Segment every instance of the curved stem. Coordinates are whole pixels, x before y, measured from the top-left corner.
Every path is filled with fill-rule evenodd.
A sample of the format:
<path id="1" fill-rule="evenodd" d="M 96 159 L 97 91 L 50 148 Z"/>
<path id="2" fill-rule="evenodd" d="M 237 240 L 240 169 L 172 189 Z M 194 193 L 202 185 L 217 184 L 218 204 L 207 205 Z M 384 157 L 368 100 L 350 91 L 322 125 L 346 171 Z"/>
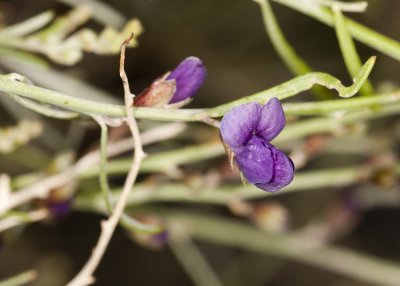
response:
<path id="1" fill-rule="evenodd" d="M 241 104 L 251 102 L 266 103 L 271 97 L 277 97 L 282 100 L 309 89 L 318 84 L 328 88 L 337 90 L 340 97 L 350 97 L 358 91 L 367 78 L 375 62 L 375 57 L 371 57 L 364 65 L 355 79 L 354 84 L 348 87 L 343 86 L 340 80 L 328 74 L 322 73 L 311 73 L 297 77 L 289 81 L 272 88 L 266 90 L 210 109 L 186 109 L 176 110 L 149 108 L 143 107 L 134 109 L 135 117 L 143 119 L 147 119 L 165 121 L 203 121 L 207 117 L 221 117 L 232 108 Z M 40 102 L 50 104 L 65 109 L 85 114 L 100 115 L 112 117 L 126 117 L 126 111 L 125 106 L 94 102 L 92 101 L 70 96 L 57 92 L 15 81 L 13 79 L 15 75 L 0 75 L 0 91 L 26 97 Z M 133 108 L 128 109 L 133 111 Z"/>
<path id="2" fill-rule="evenodd" d="M 185 212 L 175 212 L 166 210 L 161 214 L 171 223 L 178 224 L 183 227 L 194 237 L 203 240 L 231 247 L 238 247 L 246 250 L 289 259 L 310 265 L 375 285 L 383 285 L 390 286 L 397 285 L 400 280 L 399 264 L 374 257 L 344 248 L 311 241 L 305 237 L 300 235 L 292 234 L 281 235 L 277 234 L 270 234 L 247 225 L 230 219 L 219 218 L 214 216 L 201 215 Z"/>
<path id="3" fill-rule="evenodd" d="M 253 0 L 260 6 L 265 29 L 270 40 L 276 52 L 280 57 L 292 74 L 297 75 L 303 75 L 307 73 L 313 72 L 312 68 L 297 54 L 295 50 L 290 44 L 283 33 L 276 19 L 270 4 L 268 0 Z M 320 86 L 315 86 L 312 90 L 317 98 L 323 99 L 327 99 L 333 97 L 327 91 L 327 90 Z"/>
<path id="4" fill-rule="evenodd" d="M 346 24 L 349 32 L 354 38 L 367 45 L 395 59 L 400 61 L 400 43 L 371 29 L 364 26 L 353 20 L 346 18 Z M 287 6 L 319 21 L 329 26 L 333 27 L 334 23 L 334 19 L 332 14 L 329 9 L 323 8 L 309 1 L 289 0 L 272 0 L 275 2 Z"/>
<path id="5" fill-rule="evenodd" d="M 333 6 L 332 9 L 334 13 L 334 23 L 336 34 L 339 44 L 340 49 L 348 72 L 352 78 L 356 76 L 362 65 L 361 60 L 358 54 L 352 38 L 349 33 L 346 25 L 346 21 L 341 11 L 338 6 Z M 363 95 L 372 95 L 374 92 L 371 82 L 367 79 L 362 87 L 361 86 L 360 93 Z"/>
<path id="6" fill-rule="evenodd" d="M 354 80 L 353 86 L 345 87 L 340 80 L 328 74 L 316 72 L 297 77 L 291 80 L 267 90 L 257 93 L 247 97 L 244 97 L 238 100 L 212 108 L 206 111 L 206 114 L 211 117 L 218 117 L 223 115 L 234 107 L 244 103 L 255 102 L 264 103 L 273 97 L 276 97 L 281 100 L 310 89 L 316 84 L 323 86 L 329 89 L 335 89 L 338 93 L 340 97 L 348 98 L 356 94 L 369 75 L 377 57 L 371 57 L 363 66 Z"/>
<path id="7" fill-rule="evenodd" d="M 37 272 L 34 270 L 30 270 L 25 272 L 24 272 L 14 276 L 1 281 L 0 282 L 0 286 L 18 286 L 29 283 L 30 282 L 36 279 L 37 275 Z"/>

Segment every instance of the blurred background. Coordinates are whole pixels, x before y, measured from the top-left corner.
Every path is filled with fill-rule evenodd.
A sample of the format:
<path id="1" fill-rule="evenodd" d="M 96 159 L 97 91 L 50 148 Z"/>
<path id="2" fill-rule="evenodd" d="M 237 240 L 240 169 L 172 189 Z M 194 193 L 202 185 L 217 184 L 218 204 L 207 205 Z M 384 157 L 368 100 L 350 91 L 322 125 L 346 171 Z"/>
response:
<path id="1" fill-rule="evenodd" d="M 262 90 L 293 78 L 274 50 L 265 32 L 259 7 L 251 0 L 218 1 L 214 0 L 140 0 L 103 1 L 120 14 L 118 19 L 139 18 L 145 30 L 138 39 L 139 46 L 127 51 L 126 69 L 134 92 L 139 93 L 157 77 L 176 66 L 181 60 L 189 56 L 196 56 L 202 59 L 208 71 L 206 82 L 190 107 L 212 107 Z M 375 182 L 363 183 L 342 188 L 328 188 L 279 196 L 251 201 L 261 216 L 265 215 L 279 226 L 267 226 L 268 231 L 283 233 L 288 230 L 319 235 L 331 235 L 330 240 L 336 245 L 396 262 L 400 262 L 400 216 L 398 178 L 384 168 L 376 176 Z M 1 235 L 0 258 L 0 280 L 33 267 L 39 271 L 39 277 L 29 285 L 64 285 L 80 268 L 87 259 L 98 237 L 101 215 L 77 210 L 62 217 L 11 230 Z M 196 239 L 195 242 L 212 268 L 225 285 L 334 285 L 347 286 L 374 285 L 295 261 Z M 141 244 L 123 229 L 118 229 L 96 273 L 97 285 L 195 285 L 167 244 L 155 248 Z M 63 82 L 63 77 L 84 81 L 104 95 L 109 102 L 122 102 L 123 91 L 118 72 L 119 55 L 104 56 L 86 52 L 81 60 L 71 67 L 50 62 L 51 69 L 44 70 L 0 54 L 0 73 L 17 72 L 31 78 L 35 84 L 72 95 L 80 89 L 73 82 Z M 29 148 L 22 147 L 9 154 L 0 154 L 0 172 L 15 176 L 43 168 L 57 155 L 67 150 L 76 150 L 74 156 L 79 157 L 98 144 L 99 128 L 88 122 L 76 122 L 46 119 L 51 127 L 59 131 L 44 140 L 37 139 L 29 144 Z M 287 38 L 299 54 L 316 70 L 328 73 L 343 80 L 346 85 L 352 83 L 342 59 L 334 31 L 329 27 L 286 7 L 272 3 L 275 14 Z M 306 170 L 362 164 L 375 160 L 397 160 L 399 151 L 400 122 L 398 117 L 394 116 L 372 122 L 370 126 L 358 125 L 354 128 L 368 129 L 370 142 L 348 143 L 345 137 L 339 138 L 336 151 L 319 154 L 306 165 Z M 369 0 L 368 12 L 348 14 L 351 18 L 400 42 L 400 2 L 395 0 Z M 0 24 L 4 26 L 14 24 L 49 9 L 54 10 L 58 16 L 72 9 L 67 1 L 0 1 Z M 384 90 L 399 85 L 400 66 L 398 62 L 357 42 L 357 48 L 363 61 L 376 54 L 378 59 L 370 78 L 377 90 Z M 231 218 L 233 211 L 221 206 L 174 203 L 162 203 L 162 207 Z M 12 102 L 2 101 L 0 107 L 0 124 L 3 128 L 18 122 Z M 199 124 L 195 124 L 178 140 L 181 145 L 190 142 L 188 138 L 198 131 L 205 138 L 218 136 L 215 130 L 206 130 Z M 193 172 L 205 172 L 213 166 L 226 167 L 226 158 L 222 158 L 184 167 Z M 94 19 L 86 25 L 97 32 L 104 26 Z M 310 144 L 316 148 L 325 142 L 324 136 L 316 136 Z M 150 151 L 168 149 L 172 142 L 153 146 Z M 299 101 L 313 98 L 308 92 L 290 100 Z M 355 144 L 353 149 L 341 152 L 341 147 L 347 144 Z M 289 143 L 282 148 L 293 150 L 294 144 Z M 114 185 L 122 182 L 122 177 L 113 179 Z M 115 23 L 116 28 L 121 28 L 120 23 Z"/>

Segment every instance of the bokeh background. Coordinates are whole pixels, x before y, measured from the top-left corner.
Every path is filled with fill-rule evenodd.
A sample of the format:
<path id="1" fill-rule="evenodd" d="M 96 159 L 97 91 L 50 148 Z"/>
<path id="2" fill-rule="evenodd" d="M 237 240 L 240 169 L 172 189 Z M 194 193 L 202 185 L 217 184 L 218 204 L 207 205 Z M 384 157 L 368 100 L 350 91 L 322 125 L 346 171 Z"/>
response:
<path id="1" fill-rule="evenodd" d="M 211 107 L 273 86 L 293 77 L 274 51 L 266 35 L 258 6 L 250 0 L 168 0 L 122 0 L 106 2 L 127 18 L 138 17 L 146 30 L 139 38 L 139 47 L 128 50 L 126 67 L 133 91 L 139 92 L 161 74 L 172 68 L 185 57 L 193 55 L 202 59 L 208 69 L 208 77 L 200 93 L 190 107 Z M 399 192 L 398 186 L 378 191 L 374 187 L 359 185 L 341 189 L 324 189 L 303 193 L 286 194 L 272 199 L 290 214 L 291 228 L 297 230 L 331 215 L 343 215 L 339 223 L 345 222 L 345 232 L 333 243 L 400 263 L 400 208 L 398 203 L 389 199 L 362 210 L 347 202 L 348 194 L 360 188 L 373 190 L 372 202 L 377 197 L 376 192 L 382 192 L 382 196 Z M 73 212 L 62 219 L 39 223 L 20 228 L 2 237 L 3 243 L 0 249 L 0 279 L 34 267 L 41 275 L 32 285 L 62 285 L 76 273 L 86 260 L 98 237 L 100 216 L 89 212 Z M 226 285 L 324 285 L 358 286 L 367 284 L 308 265 L 202 241 L 195 242 Z M 168 247 L 155 250 L 139 245 L 124 231 L 118 228 L 96 274 L 98 285 L 194 285 L 191 280 Z M 298 53 L 316 70 L 326 72 L 340 78 L 346 85 L 351 82 L 342 59 L 334 31 L 330 28 L 297 12 L 273 3 L 274 11 L 285 34 Z M 100 56 L 86 53 L 84 59 L 72 67 L 52 65 L 57 71 L 81 79 L 102 90 L 114 95 L 115 99 L 122 98 L 122 88 L 118 72 L 118 56 Z M 400 2 L 395 0 L 368 0 L 369 7 L 366 13 L 349 15 L 354 19 L 400 42 Z M 70 7 L 58 1 L 14 1 L 0 1 L 1 20 L 3 24 L 16 23 L 45 10 L 52 9 L 59 14 L 68 11 Z M 400 63 L 361 44 L 356 45 L 364 62 L 371 54 L 379 57 L 370 78 L 378 89 L 389 85 L 399 85 Z M 38 154 L 21 153 L 16 157 L 0 154 L 0 173 L 21 174 L 30 169 L 20 161 L 36 160 L 41 153 L 54 154 L 62 150 L 50 150 L 40 142 L 33 142 Z M 388 151 L 399 152 L 400 122 L 398 118 L 392 117 L 372 123 L 371 132 L 377 136 L 393 138 L 390 146 L 383 146 L 381 150 L 371 150 L 371 154 Z M 327 154 L 309 163 L 308 169 L 346 165 L 345 163 L 361 164 L 369 158 L 361 154 L 331 156 Z M 88 125 L 76 148 L 81 155 L 97 142 L 98 129 Z M 230 212 L 224 207 L 207 207 L 194 204 L 165 204 L 169 207 L 230 216 Z M 0 106 L 0 124 L 5 126 L 14 122 L 6 106 Z M 14 71 L 8 60 L 0 57 L 0 68 L 3 73 Z M 68 122 L 49 120 L 52 125 L 61 130 L 67 130 Z M 311 94 L 305 93 L 294 100 L 311 99 Z M 90 27 L 100 30 L 100 25 L 91 21 Z M 273 201 L 265 198 L 257 203 Z"/>

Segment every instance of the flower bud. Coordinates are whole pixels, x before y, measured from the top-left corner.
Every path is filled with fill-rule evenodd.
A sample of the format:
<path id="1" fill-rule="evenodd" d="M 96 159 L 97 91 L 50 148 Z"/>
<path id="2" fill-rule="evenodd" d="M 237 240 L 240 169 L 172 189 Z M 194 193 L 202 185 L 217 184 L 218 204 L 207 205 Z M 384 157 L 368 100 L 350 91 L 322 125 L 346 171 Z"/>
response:
<path id="1" fill-rule="evenodd" d="M 176 84 L 176 91 L 170 102 L 170 103 L 174 103 L 179 102 L 192 97 L 198 92 L 205 79 L 206 75 L 206 70 L 202 62 L 199 58 L 195 57 L 188 57 L 183 61 L 167 76 L 166 80 L 175 80 Z"/>

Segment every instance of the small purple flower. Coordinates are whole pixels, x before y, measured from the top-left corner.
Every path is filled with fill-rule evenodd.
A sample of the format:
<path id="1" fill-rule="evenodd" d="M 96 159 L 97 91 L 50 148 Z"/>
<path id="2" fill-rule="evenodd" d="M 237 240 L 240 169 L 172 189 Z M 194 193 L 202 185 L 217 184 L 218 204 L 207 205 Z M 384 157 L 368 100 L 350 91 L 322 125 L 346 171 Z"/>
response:
<path id="1" fill-rule="evenodd" d="M 294 172 L 294 166 L 292 161 L 285 154 L 270 143 L 284 128 L 286 121 L 282 106 L 277 98 L 272 98 L 263 107 L 257 103 L 252 103 L 244 104 L 234 108 L 222 118 L 220 130 L 222 138 L 225 143 L 233 154 L 236 162 L 246 180 L 264 191 L 273 192 L 277 191 L 287 185 L 292 181 Z"/>
<path id="2" fill-rule="evenodd" d="M 71 197 L 69 198 L 50 198 L 47 202 L 47 207 L 54 218 L 62 218 L 67 216 L 71 211 L 72 206 L 73 202 L 73 198 Z"/>
<path id="3" fill-rule="evenodd" d="M 205 68 L 202 62 L 199 58 L 195 57 L 189 57 L 184 60 L 167 76 L 166 80 L 175 80 L 176 84 L 176 91 L 173 96 L 169 103 L 174 103 L 182 101 L 188 98 L 192 97 L 197 93 L 204 81 L 207 73 Z"/>

